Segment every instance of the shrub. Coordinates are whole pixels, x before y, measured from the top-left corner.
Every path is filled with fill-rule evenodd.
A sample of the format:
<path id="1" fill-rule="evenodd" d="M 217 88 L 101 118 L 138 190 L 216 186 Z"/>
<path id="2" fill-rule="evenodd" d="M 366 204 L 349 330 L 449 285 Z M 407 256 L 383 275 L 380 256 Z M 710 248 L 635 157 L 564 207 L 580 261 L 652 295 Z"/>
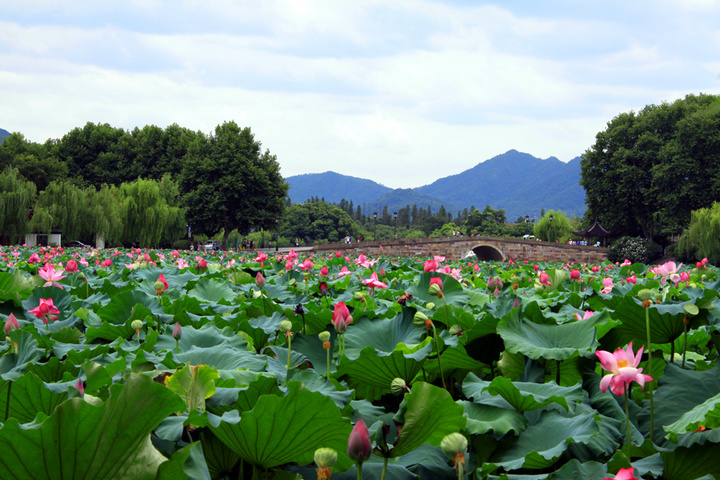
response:
<path id="1" fill-rule="evenodd" d="M 187 250 L 190 248 L 190 244 L 191 244 L 190 240 L 185 239 L 181 239 L 176 241 L 172 243 L 172 248 L 178 250 Z"/>
<path id="2" fill-rule="evenodd" d="M 626 236 L 615 240 L 608 250 L 608 259 L 612 262 L 622 262 L 627 259 L 634 263 L 647 263 L 650 257 L 646 239 Z"/>

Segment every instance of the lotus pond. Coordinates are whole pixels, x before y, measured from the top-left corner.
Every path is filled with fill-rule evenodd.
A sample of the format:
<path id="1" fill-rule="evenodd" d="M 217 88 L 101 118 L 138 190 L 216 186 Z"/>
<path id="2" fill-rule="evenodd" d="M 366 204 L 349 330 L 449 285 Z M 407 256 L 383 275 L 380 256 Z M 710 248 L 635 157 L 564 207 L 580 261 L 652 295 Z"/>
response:
<path id="1" fill-rule="evenodd" d="M 271 479 L 357 478 L 359 462 L 365 479 L 606 479 L 621 471 L 637 478 L 679 480 L 720 478 L 720 385 L 717 269 L 710 265 L 574 265 L 535 263 L 520 264 L 429 259 L 283 253 L 65 249 L 0 246 L 0 317 L 5 327 L 0 353 L 0 479 Z M 322 447 L 337 452 L 331 472 L 316 464 L 315 452 Z"/>

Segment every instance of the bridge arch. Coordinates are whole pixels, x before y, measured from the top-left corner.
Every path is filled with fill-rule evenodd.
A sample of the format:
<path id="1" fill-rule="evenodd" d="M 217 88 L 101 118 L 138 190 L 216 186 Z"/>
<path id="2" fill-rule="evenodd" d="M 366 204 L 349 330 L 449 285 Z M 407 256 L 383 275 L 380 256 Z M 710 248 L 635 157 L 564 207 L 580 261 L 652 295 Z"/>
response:
<path id="1" fill-rule="evenodd" d="M 502 261 L 506 258 L 501 251 L 495 247 L 491 245 L 479 245 L 472 248 L 471 252 L 474 253 L 479 261 Z"/>

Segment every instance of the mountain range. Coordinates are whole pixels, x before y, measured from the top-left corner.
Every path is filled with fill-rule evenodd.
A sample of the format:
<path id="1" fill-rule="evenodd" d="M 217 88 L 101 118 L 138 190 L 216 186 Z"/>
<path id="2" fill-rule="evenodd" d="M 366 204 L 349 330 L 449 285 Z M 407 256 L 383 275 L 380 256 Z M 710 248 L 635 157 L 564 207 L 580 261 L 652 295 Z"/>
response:
<path id="1" fill-rule="evenodd" d="M 494 157 L 458 174 L 441 178 L 428 185 L 410 189 L 391 189 L 373 181 L 331 172 L 291 176 L 286 179 L 290 186 L 289 195 L 293 203 L 302 203 L 313 197 L 324 198 L 327 203 L 338 203 L 343 199 L 353 202 L 355 206 L 360 205 L 366 215 L 381 209 L 386 205 L 391 212 L 415 204 L 423 208 L 431 207 L 434 213 L 444 204 L 446 210 L 454 215 L 460 210 L 474 206 L 481 211 L 488 204 L 494 209 L 504 209 L 509 222 L 527 215 L 538 219 L 542 210 L 561 210 L 569 215 L 583 215 L 585 210 L 585 190 L 579 185 L 581 169 L 581 157 L 577 157 L 566 163 L 554 157 L 543 159 L 513 149 L 503 154 Z"/>
<path id="2" fill-rule="evenodd" d="M 10 133 L 8 131 L 1 128 L 0 129 L 0 143 L 4 138 L 5 137 L 10 135 Z"/>

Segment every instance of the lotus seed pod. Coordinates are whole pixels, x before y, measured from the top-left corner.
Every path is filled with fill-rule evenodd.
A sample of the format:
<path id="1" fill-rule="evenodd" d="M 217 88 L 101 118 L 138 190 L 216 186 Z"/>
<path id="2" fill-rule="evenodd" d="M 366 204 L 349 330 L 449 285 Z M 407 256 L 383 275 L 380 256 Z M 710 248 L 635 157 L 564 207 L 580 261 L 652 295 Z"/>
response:
<path id="1" fill-rule="evenodd" d="M 143 325 L 143 321 L 139 319 L 138 319 L 131 321 L 131 327 L 133 330 L 137 330 L 141 329 Z"/>
<path id="2" fill-rule="evenodd" d="M 314 458 L 315 463 L 320 467 L 332 467 L 336 462 L 338 457 L 337 453 L 334 449 L 328 448 L 320 448 L 315 451 Z"/>
<path id="3" fill-rule="evenodd" d="M 429 294 L 435 296 L 437 296 L 442 290 L 441 286 L 437 284 L 433 284 L 429 286 L 428 292 Z"/>
<path id="4" fill-rule="evenodd" d="M 331 336 L 330 332 L 328 331 L 323 331 L 318 334 L 318 338 L 323 342 L 327 342 L 330 340 Z"/>
<path id="5" fill-rule="evenodd" d="M 358 301 L 362 300 L 364 298 L 364 294 L 361 292 L 355 292 L 353 296 L 353 300 Z"/>
<path id="6" fill-rule="evenodd" d="M 392 393 L 396 395 L 398 395 L 404 392 L 407 385 L 403 378 L 394 378 L 391 383 L 390 388 Z"/>
<path id="7" fill-rule="evenodd" d="M 651 290 L 647 289 L 643 289 L 638 292 L 638 298 L 643 301 L 649 300 L 652 298 L 652 294 Z"/>
<path id="8" fill-rule="evenodd" d="M 279 325 L 280 332 L 281 331 L 291 331 L 292 329 L 292 322 L 286 319 L 282 321 L 281 321 Z"/>
<path id="9" fill-rule="evenodd" d="M 154 287 L 156 291 L 160 291 L 161 293 L 164 289 L 164 285 L 161 281 L 157 281 L 154 283 Z"/>
<path id="10" fill-rule="evenodd" d="M 458 452 L 463 454 L 467 451 L 468 442 L 465 436 L 459 433 L 453 433 L 444 437 L 440 446 L 443 453 L 450 459 L 453 460 Z"/>
<path id="11" fill-rule="evenodd" d="M 462 328 L 458 325 L 452 325 L 448 331 L 451 335 L 458 335 L 461 331 L 462 333 Z"/>
<path id="12" fill-rule="evenodd" d="M 426 321 L 428 318 L 425 314 L 419 311 L 417 311 L 414 316 L 413 319 L 413 324 L 416 326 L 424 326 Z"/>

